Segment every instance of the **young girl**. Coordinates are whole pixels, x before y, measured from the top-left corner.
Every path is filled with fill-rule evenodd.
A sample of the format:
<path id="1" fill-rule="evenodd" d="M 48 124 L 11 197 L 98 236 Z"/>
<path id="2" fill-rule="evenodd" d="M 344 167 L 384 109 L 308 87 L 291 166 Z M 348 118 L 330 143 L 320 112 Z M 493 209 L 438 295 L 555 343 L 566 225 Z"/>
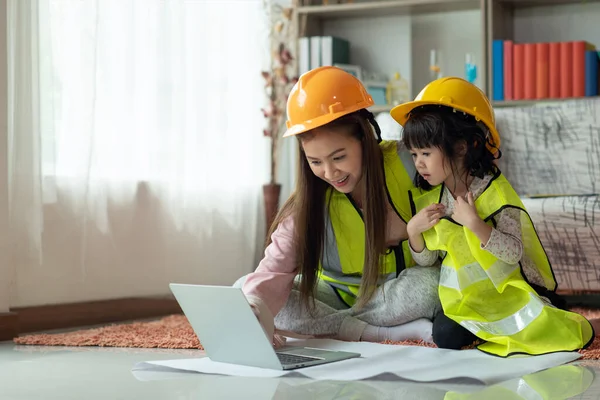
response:
<path id="1" fill-rule="evenodd" d="M 286 137 L 296 137 L 299 142 L 299 166 L 296 190 L 281 209 L 271 229 L 264 257 L 256 270 L 234 284 L 241 287 L 268 335 L 272 337 L 275 329 L 299 334 L 356 341 L 412 340 L 432 340 L 432 322 L 441 310 L 437 293 L 439 267 L 415 268 L 407 244 L 406 222 L 411 215 L 407 192 L 414 187 L 406 168 L 414 168 L 409 155 L 399 143 L 381 141 L 378 127 L 372 114 L 366 109 L 375 103 L 357 78 L 339 68 L 321 67 L 303 74 L 288 97 Z"/>
<path id="2" fill-rule="evenodd" d="M 485 341 L 478 349 L 495 355 L 506 356 L 517 353 L 536 354 L 582 349 L 593 341 L 594 333 L 590 324 L 583 316 L 560 309 L 565 306 L 555 292 L 557 286 L 552 269 L 530 218 L 517 194 L 495 164 L 500 141 L 495 125 L 493 111 L 487 98 L 477 87 L 459 78 L 442 78 L 427 85 L 414 101 L 394 108 L 390 113 L 403 127 L 403 142 L 411 152 L 416 168 L 415 189 L 411 190 L 411 201 L 414 214 L 407 227 L 411 252 L 418 265 L 432 265 L 438 258 L 442 258 L 439 293 L 445 315 Z"/>

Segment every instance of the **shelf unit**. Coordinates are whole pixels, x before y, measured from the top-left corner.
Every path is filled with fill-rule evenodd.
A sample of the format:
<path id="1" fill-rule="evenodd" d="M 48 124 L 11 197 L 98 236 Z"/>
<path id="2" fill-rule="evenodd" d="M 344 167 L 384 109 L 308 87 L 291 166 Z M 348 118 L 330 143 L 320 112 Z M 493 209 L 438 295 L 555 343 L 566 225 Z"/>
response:
<path id="1" fill-rule="evenodd" d="M 426 13 L 450 11 L 468 10 L 476 8 L 480 6 L 480 0 L 386 0 L 384 1 L 368 1 L 337 4 L 300 6 L 297 11 L 299 15 L 310 16 L 315 16 L 319 18 L 337 18 L 358 17 L 385 16 L 392 14 L 399 15 L 413 15 Z"/>
<path id="2" fill-rule="evenodd" d="M 595 44 L 600 47 L 600 24 L 596 21 L 600 20 L 600 0 L 487 0 L 487 18 L 487 76 L 492 77 L 492 43 L 494 39 L 511 40 L 518 42 L 540 42 L 586 40 Z M 494 106 L 501 107 L 534 105 L 538 103 L 556 102 L 566 100 L 572 100 L 577 98 L 560 99 L 520 100 L 493 102 Z M 487 82 L 486 94 L 491 98 L 493 93 L 492 81 L 490 77 Z"/>
<path id="3" fill-rule="evenodd" d="M 476 22 L 478 26 L 463 34 L 464 38 L 459 45 L 471 53 L 476 53 L 481 63 L 485 62 L 486 42 L 482 36 L 485 19 L 484 0 L 388 0 L 366 1 L 355 0 L 351 3 L 321 5 L 319 4 L 299 6 L 297 12 L 299 36 L 322 36 L 329 35 L 342 37 L 350 41 L 352 47 L 350 63 L 360 65 L 367 70 L 387 74 L 390 78 L 395 71 L 408 78 L 412 97 L 429 81 L 429 50 L 435 48 L 440 40 L 449 42 L 452 35 L 466 15 Z M 454 74 L 461 73 L 464 68 L 465 51 L 458 54 L 447 54 L 452 59 Z M 485 73 L 480 73 L 478 84 L 483 89 L 487 85 Z M 385 110 L 391 106 L 380 106 Z M 442 58 L 446 57 L 442 49 Z M 314 4 L 321 1 L 313 0 Z"/>
<path id="4" fill-rule="evenodd" d="M 584 99 L 597 98 L 595 97 L 571 97 L 573 98 L 561 99 L 554 98 L 540 99 L 515 100 L 505 101 L 494 101 L 492 105 L 496 108 L 509 107 L 521 107 L 534 106 L 544 104 L 546 105 L 560 103 L 564 101 L 571 100 L 580 100 Z"/>
<path id="5" fill-rule="evenodd" d="M 400 44 L 401 38 L 390 27 L 395 25 L 410 24 L 411 35 L 405 49 L 409 60 L 411 93 L 413 97 L 428 81 L 429 49 L 442 47 L 442 72 L 446 75 L 464 76 L 459 66 L 464 64 L 465 48 L 471 48 L 480 56 L 475 58 L 479 74 L 477 84 L 491 99 L 492 95 L 492 43 L 494 39 L 510 39 L 515 41 L 586 40 L 594 42 L 600 47 L 600 24 L 594 21 L 600 20 L 600 0 L 373 0 L 354 0 L 350 3 L 322 5 L 320 0 L 312 0 L 312 4 L 297 6 L 298 36 L 326 35 L 333 34 L 341 36 L 347 35 L 352 44 L 355 37 L 359 47 L 359 60 L 351 60 L 351 63 L 386 68 L 391 64 L 389 50 L 396 39 Z M 561 101 L 556 99 L 493 102 L 496 107 L 533 105 L 538 102 Z M 392 106 L 377 106 L 376 110 L 387 111 Z M 370 31 L 374 32 L 369 39 L 364 37 Z M 575 23 L 568 24 L 569 19 L 577 18 Z M 450 68 L 444 68 L 443 64 L 450 64 Z M 377 72 L 391 73 L 386 70 Z M 463 32 L 470 29 L 469 34 Z"/>

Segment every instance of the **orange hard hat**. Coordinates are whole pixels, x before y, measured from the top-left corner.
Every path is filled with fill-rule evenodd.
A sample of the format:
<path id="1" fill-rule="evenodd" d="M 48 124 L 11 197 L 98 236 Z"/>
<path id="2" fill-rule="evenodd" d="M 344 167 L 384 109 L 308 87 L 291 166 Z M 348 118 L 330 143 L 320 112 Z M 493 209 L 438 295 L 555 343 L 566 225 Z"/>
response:
<path id="1" fill-rule="evenodd" d="M 416 108 L 423 105 L 440 105 L 447 106 L 475 117 L 477 121 L 483 122 L 490 132 L 491 137 L 487 144 L 488 149 L 493 153 L 496 153 L 500 145 L 500 137 L 496 128 L 494 112 L 490 102 L 486 95 L 476 86 L 463 79 L 456 77 L 445 77 L 430 82 L 417 96 L 414 101 L 401 104 L 393 108 L 390 112 L 391 116 L 401 125 L 404 125 L 408 119 L 411 111 Z"/>
<path id="2" fill-rule="evenodd" d="M 291 90 L 287 103 L 287 129 L 283 137 L 296 135 L 324 125 L 350 113 L 372 106 L 374 102 L 362 83 L 356 77 L 340 68 L 331 66 L 324 66 L 309 71 L 300 76 L 298 81 Z"/>

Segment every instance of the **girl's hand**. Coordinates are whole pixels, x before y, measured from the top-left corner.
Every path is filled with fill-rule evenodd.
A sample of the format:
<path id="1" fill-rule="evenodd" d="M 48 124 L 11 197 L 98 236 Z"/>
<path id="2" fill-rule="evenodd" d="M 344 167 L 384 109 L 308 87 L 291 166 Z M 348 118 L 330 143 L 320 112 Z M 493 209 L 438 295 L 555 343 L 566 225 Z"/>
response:
<path id="1" fill-rule="evenodd" d="M 454 212 L 451 218 L 458 223 L 472 230 L 481 220 L 477 213 L 472 192 L 468 192 L 466 199 L 460 196 L 457 197 Z"/>
<path id="2" fill-rule="evenodd" d="M 435 203 L 424 208 L 411 218 L 407 225 L 407 232 L 410 238 L 421 234 L 436 225 L 445 214 L 445 207 L 443 204 Z"/>

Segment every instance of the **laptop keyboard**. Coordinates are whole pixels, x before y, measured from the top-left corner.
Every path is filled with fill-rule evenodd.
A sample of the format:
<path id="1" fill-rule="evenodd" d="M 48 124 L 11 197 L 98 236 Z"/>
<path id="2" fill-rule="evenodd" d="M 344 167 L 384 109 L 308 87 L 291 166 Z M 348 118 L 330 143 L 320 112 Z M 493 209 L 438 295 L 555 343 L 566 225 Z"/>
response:
<path id="1" fill-rule="evenodd" d="M 319 359 L 317 358 L 297 355 L 284 353 L 276 353 L 280 361 L 283 365 L 296 364 L 305 362 L 309 362 L 314 361 Z"/>

